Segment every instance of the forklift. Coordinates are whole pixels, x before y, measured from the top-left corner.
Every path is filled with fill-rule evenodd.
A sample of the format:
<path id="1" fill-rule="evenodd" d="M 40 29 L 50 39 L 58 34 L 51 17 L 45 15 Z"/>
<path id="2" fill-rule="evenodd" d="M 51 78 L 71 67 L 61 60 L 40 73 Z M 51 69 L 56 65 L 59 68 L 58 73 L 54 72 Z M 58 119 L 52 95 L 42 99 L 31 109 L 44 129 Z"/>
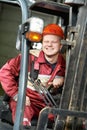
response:
<path id="1" fill-rule="evenodd" d="M 0 0 L 2 2 L 8 2 L 14 4 L 16 3 L 20 6 L 22 14 L 22 22 L 20 26 L 19 27 L 16 46 L 21 50 L 22 57 L 21 64 L 21 70 L 19 80 L 19 87 L 18 98 L 16 114 L 16 121 L 13 126 L 8 123 L 4 122 L 0 119 L 0 129 L 5 130 L 23 130 L 22 124 L 24 107 L 25 99 L 25 94 L 26 84 L 28 76 L 28 57 L 30 49 L 32 43 L 25 36 L 28 31 L 30 31 L 30 23 L 29 18 L 31 17 L 29 13 L 29 9 L 31 13 L 33 11 L 34 11 L 52 15 L 58 17 L 57 22 L 58 23 L 60 23 L 62 27 L 64 27 L 65 36 L 65 40 L 62 40 L 63 48 L 62 47 L 62 52 L 66 54 L 66 71 L 65 80 L 62 93 L 60 98 L 60 102 L 58 107 L 51 107 L 53 108 L 46 107 L 42 109 L 40 113 L 37 121 L 35 125 L 30 128 L 30 130 L 50 130 L 47 127 L 48 118 L 48 114 L 51 113 L 58 116 L 55 120 L 54 125 L 51 129 L 54 130 L 87 130 L 87 111 L 86 113 L 87 107 L 87 95 L 86 97 L 87 91 L 87 79 L 86 81 L 87 71 L 86 67 L 87 65 L 87 13 L 87 0 L 66 0 L 62 2 L 42 1 L 36 2 L 31 4 L 28 0 Z M 21 35 L 21 40 L 20 38 Z"/>

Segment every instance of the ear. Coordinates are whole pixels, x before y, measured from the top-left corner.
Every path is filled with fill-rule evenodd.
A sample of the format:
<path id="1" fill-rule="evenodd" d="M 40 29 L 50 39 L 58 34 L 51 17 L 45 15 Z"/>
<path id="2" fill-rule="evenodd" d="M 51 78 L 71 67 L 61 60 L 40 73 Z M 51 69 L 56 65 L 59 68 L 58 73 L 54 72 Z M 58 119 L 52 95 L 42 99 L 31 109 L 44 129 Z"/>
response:
<path id="1" fill-rule="evenodd" d="M 64 45 L 60 44 L 60 52 L 61 50 L 63 46 Z"/>

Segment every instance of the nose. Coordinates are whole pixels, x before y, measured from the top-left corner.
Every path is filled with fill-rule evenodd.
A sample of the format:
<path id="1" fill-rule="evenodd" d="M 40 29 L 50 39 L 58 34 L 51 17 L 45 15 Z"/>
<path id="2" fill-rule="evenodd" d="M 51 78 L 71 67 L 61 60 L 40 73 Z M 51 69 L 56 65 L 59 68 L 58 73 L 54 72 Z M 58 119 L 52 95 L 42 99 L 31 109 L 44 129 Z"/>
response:
<path id="1" fill-rule="evenodd" d="M 48 46 L 52 46 L 52 42 L 49 41 L 48 44 Z"/>

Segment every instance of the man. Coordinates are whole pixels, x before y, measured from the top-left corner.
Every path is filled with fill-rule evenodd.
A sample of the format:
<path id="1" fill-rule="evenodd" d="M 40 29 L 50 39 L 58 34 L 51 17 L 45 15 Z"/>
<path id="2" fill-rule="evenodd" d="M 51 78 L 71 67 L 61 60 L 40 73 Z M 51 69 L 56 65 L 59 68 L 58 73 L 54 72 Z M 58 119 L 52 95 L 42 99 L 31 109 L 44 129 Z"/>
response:
<path id="1" fill-rule="evenodd" d="M 60 52 L 61 52 L 62 45 L 61 44 L 61 39 L 65 38 L 64 37 L 64 34 L 62 28 L 59 26 L 55 24 L 48 24 L 43 30 L 42 37 L 43 35 L 42 44 L 42 49 L 40 52 L 38 57 L 33 55 L 34 54 L 29 54 L 29 62 L 30 60 L 29 66 L 28 73 L 29 71 L 29 76 L 32 77 L 30 71 L 32 66 L 31 65 L 33 61 L 34 63 L 34 72 L 38 71 L 38 76 L 37 76 L 41 81 L 43 85 L 47 87 L 51 85 L 55 88 L 59 88 L 59 87 L 63 86 L 65 73 L 65 61 L 63 57 Z M 17 57 L 13 58 L 10 60 L 1 68 L 0 73 L 0 81 L 5 92 L 10 98 L 9 105 L 12 112 L 12 116 L 13 122 L 14 124 L 15 118 L 16 106 L 17 102 L 18 92 L 18 79 L 20 71 L 20 67 L 21 55 L 20 53 Z M 24 112 L 23 123 L 24 126 L 31 126 L 31 121 L 34 116 L 38 116 L 41 109 L 45 107 L 46 105 L 40 94 L 38 93 L 29 81 L 27 82 L 26 95 L 25 108 Z M 50 114 L 49 117 L 50 118 L 51 118 Z M 34 79 L 36 78 L 34 77 L 33 77 Z"/>

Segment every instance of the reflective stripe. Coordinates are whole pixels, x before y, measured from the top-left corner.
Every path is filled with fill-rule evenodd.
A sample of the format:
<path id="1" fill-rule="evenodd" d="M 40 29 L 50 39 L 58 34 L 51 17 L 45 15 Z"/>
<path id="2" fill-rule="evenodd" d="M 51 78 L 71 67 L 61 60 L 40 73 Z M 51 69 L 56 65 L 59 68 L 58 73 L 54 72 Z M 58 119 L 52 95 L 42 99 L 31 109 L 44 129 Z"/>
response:
<path id="1" fill-rule="evenodd" d="M 32 86 L 28 86 L 27 84 L 27 88 L 28 88 L 34 91 L 37 90 Z"/>
<path id="2" fill-rule="evenodd" d="M 38 79 L 40 79 L 43 85 L 46 86 L 47 83 L 51 76 L 52 75 L 48 75 L 38 74 Z M 30 81 L 28 79 L 27 84 L 27 88 L 28 88 L 35 91 L 35 89 Z M 55 76 L 55 78 L 59 78 L 64 76 Z M 31 73 L 28 73 L 28 77 L 30 80 L 29 74 Z"/>
<path id="3" fill-rule="evenodd" d="M 18 97 L 18 94 L 17 94 L 13 97 L 14 101 L 17 101 Z"/>
<path id="4" fill-rule="evenodd" d="M 23 118 L 23 121 L 29 121 L 28 118 Z"/>
<path id="5" fill-rule="evenodd" d="M 31 122 L 27 119 L 29 118 L 23 118 L 23 126 L 24 124 L 31 126 Z M 27 124 L 26 123 L 27 121 Z"/>

